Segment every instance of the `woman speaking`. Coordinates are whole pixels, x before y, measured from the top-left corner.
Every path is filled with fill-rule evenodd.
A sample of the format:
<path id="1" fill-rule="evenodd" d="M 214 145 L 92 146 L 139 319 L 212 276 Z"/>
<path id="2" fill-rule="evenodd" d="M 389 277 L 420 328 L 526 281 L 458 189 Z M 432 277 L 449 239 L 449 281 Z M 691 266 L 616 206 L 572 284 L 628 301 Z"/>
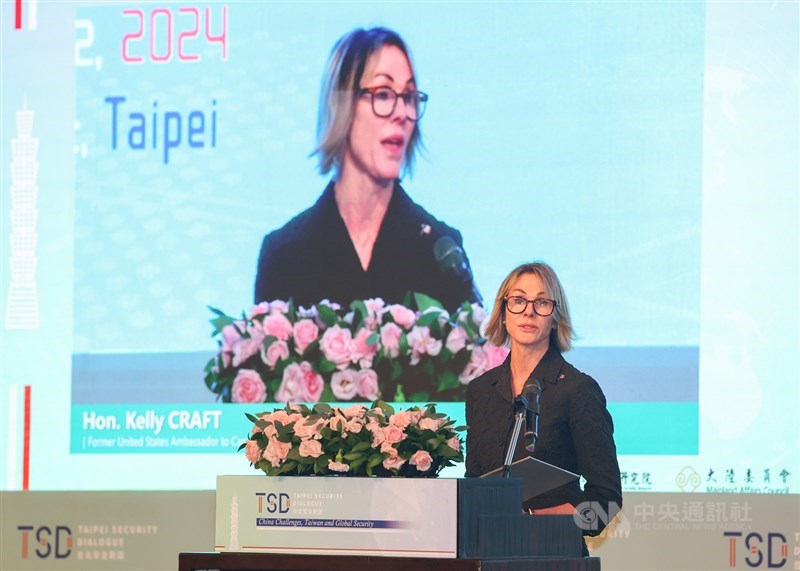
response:
<path id="1" fill-rule="evenodd" d="M 532 457 L 581 475 L 585 480 L 584 489 L 575 481 L 544 493 L 522 506 L 534 513 L 574 513 L 577 507 L 581 516 L 607 514 L 613 518 L 622 504 L 620 473 L 613 434 L 613 421 L 607 409 L 605 396 L 596 381 L 566 362 L 561 353 L 570 350 L 573 333 L 566 297 L 559 279 L 549 265 L 539 262 L 520 265 L 506 277 L 499 288 L 486 330 L 487 339 L 497 345 L 510 344 L 511 351 L 505 362 L 472 381 L 468 386 L 466 399 L 467 441 L 466 476 L 478 476 L 502 466 L 513 423 L 512 402 L 532 376 L 541 385 L 538 439 Z M 598 520 L 584 527 L 584 535 L 597 535 L 607 522 Z M 520 437 L 514 455 L 515 461 L 528 454 Z"/>
<path id="2" fill-rule="evenodd" d="M 408 291 L 422 292 L 442 302 L 452 312 L 464 301 L 479 301 L 459 232 L 438 220 L 410 199 L 398 182 L 402 173 L 410 173 L 421 142 L 420 124 L 429 96 L 419 90 L 408 50 L 400 35 L 386 28 L 356 29 L 340 39 L 334 46 L 327 65 L 320 99 L 316 149 L 321 173 L 333 177 L 315 204 L 263 239 L 255 286 L 255 302 L 292 298 L 298 304 L 307 306 L 326 299 L 348 306 L 352 300 L 381 297 L 388 303 L 402 303 Z"/>

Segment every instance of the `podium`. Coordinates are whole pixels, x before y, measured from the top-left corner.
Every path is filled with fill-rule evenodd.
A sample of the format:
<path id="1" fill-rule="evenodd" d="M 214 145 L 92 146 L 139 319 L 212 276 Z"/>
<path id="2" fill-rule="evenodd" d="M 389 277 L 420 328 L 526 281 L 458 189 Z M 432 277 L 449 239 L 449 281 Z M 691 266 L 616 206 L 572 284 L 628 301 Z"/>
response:
<path id="1" fill-rule="evenodd" d="M 215 548 L 220 553 L 184 553 L 179 556 L 179 571 L 220 570 L 321 570 L 354 569 L 464 571 L 570 570 L 579 571 L 600 571 L 599 559 L 582 557 L 582 533 L 572 516 L 522 514 L 523 482 L 521 478 L 420 479 L 316 477 L 223 476 L 218 478 Z"/>

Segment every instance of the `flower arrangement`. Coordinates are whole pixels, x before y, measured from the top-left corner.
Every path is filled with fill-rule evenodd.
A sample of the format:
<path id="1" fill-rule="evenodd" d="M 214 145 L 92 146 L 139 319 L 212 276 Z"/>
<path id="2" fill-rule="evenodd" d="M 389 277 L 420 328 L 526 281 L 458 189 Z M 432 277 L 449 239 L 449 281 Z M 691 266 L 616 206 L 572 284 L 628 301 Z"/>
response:
<path id="1" fill-rule="evenodd" d="M 359 403 L 343 409 L 319 402 L 310 409 L 307 405 L 287 404 L 285 408 L 257 415 L 246 415 L 254 424 L 250 438 L 240 447 L 254 468 L 264 471 L 268 476 L 289 475 L 319 475 L 436 477 L 443 468 L 464 461 L 461 442 L 457 434 L 466 427 L 453 427 L 453 421 L 441 413 L 437 413 L 433 404 L 397 411 L 385 402 L 377 401 L 369 408 Z"/>
<path id="2" fill-rule="evenodd" d="M 370 402 L 379 399 L 398 402 L 457 401 L 465 398 L 467 383 L 504 360 L 509 350 L 489 345 L 479 331 L 486 314 L 482 307 L 466 302 L 451 316 L 438 301 L 422 294 L 409 295 L 417 307 L 387 303 L 380 299 L 355 300 L 347 310 L 336 304 L 324 301 L 310 308 L 297 307 L 292 303 L 279 300 L 260 303 L 236 319 L 213 307 L 213 336 L 217 337 L 219 350 L 206 366 L 205 384 L 224 402 L 247 403 L 270 402 L 341 402 L 359 400 Z"/>

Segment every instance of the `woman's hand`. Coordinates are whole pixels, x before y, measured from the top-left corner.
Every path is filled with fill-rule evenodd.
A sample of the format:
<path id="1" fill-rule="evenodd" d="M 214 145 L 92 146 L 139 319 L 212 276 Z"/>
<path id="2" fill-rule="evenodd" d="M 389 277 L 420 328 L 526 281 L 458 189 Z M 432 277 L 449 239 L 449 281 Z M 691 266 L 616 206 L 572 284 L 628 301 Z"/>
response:
<path id="1" fill-rule="evenodd" d="M 560 505 L 547 508 L 537 509 L 535 510 L 531 509 L 529 514 L 536 515 L 573 515 L 577 513 L 573 505 L 568 503 L 565 503 Z"/>

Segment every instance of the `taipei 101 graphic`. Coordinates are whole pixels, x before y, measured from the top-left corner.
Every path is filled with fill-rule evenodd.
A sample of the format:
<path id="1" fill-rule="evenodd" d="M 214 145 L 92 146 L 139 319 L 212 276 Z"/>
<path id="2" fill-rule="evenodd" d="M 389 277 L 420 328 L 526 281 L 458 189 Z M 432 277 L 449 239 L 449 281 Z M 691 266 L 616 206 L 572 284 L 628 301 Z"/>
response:
<path id="1" fill-rule="evenodd" d="M 39 189 L 37 183 L 39 164 L 37 160 L 39 144 L 39 139 L 33 137 L 33 125 L 34 113 L 25 105 L 24 109 L 16 112 L 17 137 L 11 140 L 12 150 L 11 175 L 11 207 L 10 211 L 11 231 L 9 239 L 11 255 L 9 259 L 11 278 L 8 293 L 5 316 L 5 328 L 10 329 L 37 329 L 40 323 L 36 276 L 37 261 L 36 248 L 38 235 L 36 231 L 38 214 L 37 201 Z"/>

